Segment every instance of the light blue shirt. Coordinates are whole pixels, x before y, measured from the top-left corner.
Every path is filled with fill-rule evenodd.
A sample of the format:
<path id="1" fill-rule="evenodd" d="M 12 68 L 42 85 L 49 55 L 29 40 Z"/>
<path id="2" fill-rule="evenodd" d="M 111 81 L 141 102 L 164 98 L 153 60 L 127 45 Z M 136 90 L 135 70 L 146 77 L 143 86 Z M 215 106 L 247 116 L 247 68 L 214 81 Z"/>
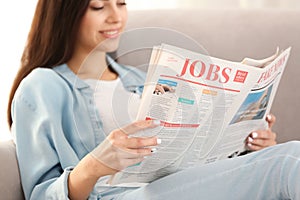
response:
<path id="1" fill-rule="evenodd" d="M 105 137 L 102 128 L 102 123 L 95 105 L 92 90 L 84 81 L 80 79 L 70 70 L 65 63 L 52 69 L 38 68 L 32 71 L 21 83 L 14 97 L 12 105 L 12 131 L 15 137 L 22 184 L 26 199 L 68 199 L 68 191 L 67 180 L 70 172 L 84 156 L 94 149 Z M 130 91 L 141 94 L 145 78 L 145 72 L 139 70 L 135 68 L 120 65 L 115 62 L 109 57 L 107 57 L 108 62 L 111 63 L 112 68 L 117 72 L 125 88 Z"/>

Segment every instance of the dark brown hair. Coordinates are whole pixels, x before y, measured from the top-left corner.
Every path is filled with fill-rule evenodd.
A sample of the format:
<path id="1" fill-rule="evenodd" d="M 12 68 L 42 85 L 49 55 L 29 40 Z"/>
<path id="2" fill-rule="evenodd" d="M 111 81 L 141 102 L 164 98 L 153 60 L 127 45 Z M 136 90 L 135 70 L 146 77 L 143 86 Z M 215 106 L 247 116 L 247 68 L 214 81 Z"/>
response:
<path id="1" fill-rule="evenodd" d="M 39 67 L 42 68 L 53 68 L 53 67 L 67 62 L 71 57 L 73 53 L 74 45 L 81 20 L 89 4 L 90 0 L 39 0 L 37 4 L 35 12 L 25 47 L 21 59 L 21 64 L 18 72 L 14 80 L 10 93 L 8 104 L 7 114 L 9 127 L 11 127 L 12 122 L 11 113 L 11 104 L 15 93 L 22 80 L 34 69 Z"/>

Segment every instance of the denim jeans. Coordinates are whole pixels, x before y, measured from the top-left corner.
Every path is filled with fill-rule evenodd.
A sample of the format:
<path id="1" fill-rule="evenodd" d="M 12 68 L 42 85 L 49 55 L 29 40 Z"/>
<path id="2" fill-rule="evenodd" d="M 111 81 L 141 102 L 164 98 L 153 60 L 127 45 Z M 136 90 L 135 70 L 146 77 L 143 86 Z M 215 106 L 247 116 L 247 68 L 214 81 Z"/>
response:
<path id="1" fill-rule="evenodd" d="M 259 200 L 286 199 L 300 199 L 300 142 L 293 141 L 264 149 L 260 151 L 251 153 L 246 155 L 209 164 L 201 165 L 178 172 L 155 181 L 143 187 L 133 189 L 119 188 L 115 188 L 101 195 L 98 199 L 135 200 L 159 200 L 176 199 L 193 200 L 197 199 L 210 200 Z"/>

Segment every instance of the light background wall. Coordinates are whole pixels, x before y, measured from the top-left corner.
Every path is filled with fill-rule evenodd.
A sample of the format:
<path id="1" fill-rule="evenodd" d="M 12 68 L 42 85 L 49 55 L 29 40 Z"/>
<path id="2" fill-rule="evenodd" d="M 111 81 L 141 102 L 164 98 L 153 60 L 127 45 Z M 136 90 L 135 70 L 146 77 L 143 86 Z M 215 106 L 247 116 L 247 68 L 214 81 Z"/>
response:
<path id="1" fill-rule="evenodd" d="M 267 8 L 274 9 L 288 8 L 295 9 L 300 9 L 300 0 L 127 0 L 129 9 L 152 9 L 175 8 L 206 8 L 221 9 L 232 8 L 253 9 Z"/>
<path id="2" fill-rule="evenodd" d="M 6 113 L 8 97 L 10 88 L 14 77 L 19 65 L 19 62 L 23 48 L 31 22 L 36 2 L 36 0 L 28 0 L 24 1 L 0 1 L 0 25 L 1 29 L 0 42 L 0 84 L 1 88 L 0 101 L 0 140 L 5 140 L 11 137 L 8 128 L 6 117 Z"/>
<path id="3" fill-rule="evenodd" d="M 0 65 L 1 69 L 0 78 L 1 91 L 0 100 L 0 140 L 5 140 L 11 138 L 6 121 L 6 112 L 9 90 L 16 72 L 17 72 L 22 51 L 25 44 L 27 35 L 31 22 L 37 0 L 28 0 L 24 1 L 0 1 L 0 24 L 1 28 L 0 45 Z M 177 9 L 198 8 L 221 9 L 233 8 L 246 9 L 260 9 L 264 8 L 273 9 L 280 9 L 284 8 L 293 9 L 300 9 L 300 0 L 127 0 L 129 10 L 144 9 Z"/>

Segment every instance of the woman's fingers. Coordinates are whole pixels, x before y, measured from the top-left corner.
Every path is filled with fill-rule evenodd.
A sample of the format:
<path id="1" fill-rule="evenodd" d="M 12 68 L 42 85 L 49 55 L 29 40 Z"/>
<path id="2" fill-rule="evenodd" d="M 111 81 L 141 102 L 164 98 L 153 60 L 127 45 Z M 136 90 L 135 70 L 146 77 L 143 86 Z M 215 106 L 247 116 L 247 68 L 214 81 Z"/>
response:
<path id="1" fill-rule="evenodd" d="M 138 137 L 131 137 L 126 140 L 124 144 L 127 148 L 136 149 L 152 146 L 154 146 L 158 145 L 159 142 L 158 141 L 157 137 L 142 138 Z"/>
<path id="2" fill-rule="evenodd" d="M 123 128 L 117 129 L 111 132 L 104 141 L 100 144 L 90 153 L 92 156 L 103 164 L 114 170 L 110 173 L 114 173 L 127 167 L 142 161 L 145 157 L 151 155 L 155 150 L 154 146 L 155 146 L 161 142 L 156 137 L 130 137 L 130 135 L 137 133 L 137 132 L 148 128 L 152 128 L 157 126 L 161 123 L 159 121 L 151 120 L 142 120 L 133 123 Z"/>
<path id="3" fill-rule="evenodd" d="M 260 130 L 253 132 L 247 137 L 245 142 L 248 149 L 256 151 L 262 149 L 266 147 L 272 146 L 276 144 L 277 144 L 276 139 L 276 133 L 272 131 L 272 127 L 276 121 L 276 117 L 272 114 L 268 114 L 266 117 L 266 121 L 268 122 L 268 128 L 265 130 Z"/>
<path id="4" fill-rule="evenodd" d="M 160 121 L 158 120 L 139 120 L 141 121 L 137 121 L 122 128 L 114 130 L 114 132 L 117 131 L 121 130 L 124 134 L 129 135 L 134 134 L 145 129 L 149 128 L 153 128 L 158 126 L 159 124 L 160 126 Z"/>
<path id="5" fill-rule="evenodd" d="M 258 150 L 262 149 L 266 147 L 272 146 L 276 144 L 276 133 L 271 131 L 269 128 L 268 130 L 262 131 L 257 131 L 252 133 L 247 137 L 246 142 L 247 147 L 251 150 Z"/>
<path id="6" fill-rule="evenodd" d="M 144 153 L 149 154 L 147 153 L 151 152 L 151 148 L 146 148 L 148 147 L 152 147 L 157 145 L 161 142 L 160 141 L 157 137 L 153 136 L 154 137 L 130 137 L 130 135 L 132 135 L 142 130 L 149 128 L 153 128 L 159 125 L 161 121 L 153 120 L 142 120 L 133 123 L 123 128 L 114 130 L 108 137 L 109 141 L 113 147 L 118 148 L 122 151 L 135 154 Z"/>
<path id="7" fill-rule="evenodd" d="M 276 121 L 276 117 L 272 114 L 268 114 L 266 117 L 266 121 L 268 122 L 269 128 L 273 128 L 272 127 Z"/>

